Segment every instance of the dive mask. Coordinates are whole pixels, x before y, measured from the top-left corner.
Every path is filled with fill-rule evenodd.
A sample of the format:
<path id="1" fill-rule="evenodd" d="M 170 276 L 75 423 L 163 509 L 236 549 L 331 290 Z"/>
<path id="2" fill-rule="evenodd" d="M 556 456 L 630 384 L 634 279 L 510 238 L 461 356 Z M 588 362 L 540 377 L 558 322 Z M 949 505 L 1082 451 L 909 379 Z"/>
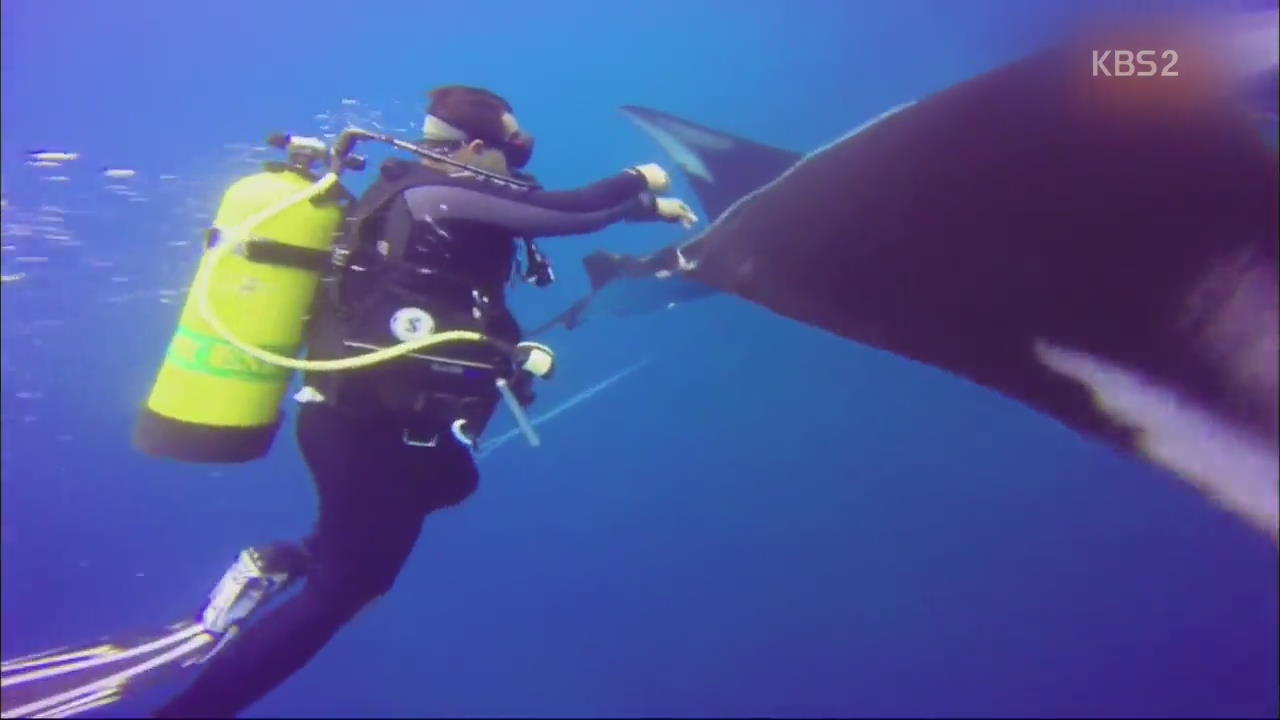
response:
<path id="1" fill-rule="evenodd" d="M 517 129 L 500 147 L 509 166 L 514 169 L 519 169 L 525 167 L 531 159 L 535 140 L 533 136 Z"/>

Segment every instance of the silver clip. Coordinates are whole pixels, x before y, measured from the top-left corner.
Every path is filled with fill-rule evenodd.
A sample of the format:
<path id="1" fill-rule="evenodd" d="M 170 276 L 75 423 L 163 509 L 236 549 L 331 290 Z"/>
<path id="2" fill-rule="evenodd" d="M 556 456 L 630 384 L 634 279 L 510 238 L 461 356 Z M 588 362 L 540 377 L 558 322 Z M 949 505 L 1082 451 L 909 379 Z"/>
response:
<path id="1" fill-rule="evenodd" d="M 465 419 L 457 419 L 450 426 L 451 432 L 456 440 L 461 444 L 474 450 L 478 450 L 478 445 L 477 441 L 464 432 L 463 427 L 466 421 Z"/>

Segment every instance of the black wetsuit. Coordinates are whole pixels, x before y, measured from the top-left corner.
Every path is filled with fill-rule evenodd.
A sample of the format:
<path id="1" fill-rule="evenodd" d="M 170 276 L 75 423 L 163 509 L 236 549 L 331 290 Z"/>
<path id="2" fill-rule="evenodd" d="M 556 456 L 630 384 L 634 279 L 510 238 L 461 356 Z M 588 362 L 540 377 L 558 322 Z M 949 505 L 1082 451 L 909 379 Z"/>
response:
<path id="1" fill-rule="evenodd" d="M 319 495 L 319 518 L 303 552 L 287 542 L 273 545 L 274 562 L 295 564 L 290 570 L 308 575 L 303 589 L 250 625 L 210 661 L 192 685 L 157 712 L 156 717 L 233 717 L 303 666 L 361 607 L 389 590 L 417 541 L 424 518 L 432 511 L 460 503 L 475 491 L 479 476 L 470 451 L 426 416 L 416 419 L 403 408 L 379 411 L 377 373 L 369 372 L 337 389 L 325 385 L 328 402 L 304 404 L 298 416 L 297 438 Z M 577 191 L 557 192 L 522 189 L 472 177 L 451 175 L 416 164 L 393 161 L 383 167 L 382 176 L 353 208 L 374 221 L 349 225 L 345 245 L 355 248 L 348 270 L 346 295 L 357 311 L 340 312 L 341 294 L 322 293 L 309 341 L 309 357 L 336 357 L 335 339 L 356 334 L 382 346 L 396 342 L 388 336 L 386 313 L 409 302 L 430 310 L 447 327 L 477 324 L 487 333 L 515 343 L 521 332 L 503 302 L 503 290 L 511 275 L 517 238 L 588 233 L 623 219 L 657 219 L 643 177 L 628 171 Z M 486 419 L 495 402 L 491 397 L 479 414 Z"/>

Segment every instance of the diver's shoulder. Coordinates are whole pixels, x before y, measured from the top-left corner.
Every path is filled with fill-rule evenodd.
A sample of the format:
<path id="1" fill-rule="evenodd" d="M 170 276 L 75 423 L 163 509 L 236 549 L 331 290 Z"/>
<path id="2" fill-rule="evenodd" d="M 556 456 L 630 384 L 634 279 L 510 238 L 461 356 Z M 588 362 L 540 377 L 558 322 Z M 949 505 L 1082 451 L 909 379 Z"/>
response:
<path id="1" fill-rule="evenodd" d="M 422 163 L 400 158 L 389 158 L 383 162 L 380 168 L 380 179 L 385 182 L 400 183 L 420 181 L 424 184 L 438 182 L 449 182 L 450 175 Z"/>
<path id="2" fill-rule="evenodd" d="M 378 184 L 407 190 L 415 187 L 432 186 L 448 186 L 504 196 L 519 196 L 531 190 L 542 189 L 536 182 L 524 179 L 531 176 L 507 177 L 481 171 L 472 172 L 465 169 L 451 170 L 400 158 L 391 158 L 382 163 Z"/>

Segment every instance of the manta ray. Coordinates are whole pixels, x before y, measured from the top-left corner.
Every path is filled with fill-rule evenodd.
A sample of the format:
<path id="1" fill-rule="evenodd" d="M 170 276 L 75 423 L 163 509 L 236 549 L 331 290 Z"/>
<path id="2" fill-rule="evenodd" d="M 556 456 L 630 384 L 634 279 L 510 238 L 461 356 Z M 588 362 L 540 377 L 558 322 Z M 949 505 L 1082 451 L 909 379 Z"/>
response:
<path id="1" fill-rule="evenodd" d="M 826 146 L 801 158 L 641 107 L 624 111 L 663 145 L 689 179 L 713 223 L 691 239 L 643 258 L 597 253 L 586 259 L 594 294 L 542 328 L 580 323 L 586 309 L 615 285 L 637 310 L 724 292 L 844 338 L 945 370 L 1045 413 L 1074 430 L 1167 469 L 1276 539 L 1278 514 L 1278 229 L 1277 142 L 1259 131 L 1257 107 L 1239 99 L 1265 86 L 1275 113 L 1275 11 L 1227 24 L 1181 22 L 1087 33 L 876 117 Z M 1120 76 L 1090 71 L 1096 47 L 1179 47 L 1178 75 Z"/>

